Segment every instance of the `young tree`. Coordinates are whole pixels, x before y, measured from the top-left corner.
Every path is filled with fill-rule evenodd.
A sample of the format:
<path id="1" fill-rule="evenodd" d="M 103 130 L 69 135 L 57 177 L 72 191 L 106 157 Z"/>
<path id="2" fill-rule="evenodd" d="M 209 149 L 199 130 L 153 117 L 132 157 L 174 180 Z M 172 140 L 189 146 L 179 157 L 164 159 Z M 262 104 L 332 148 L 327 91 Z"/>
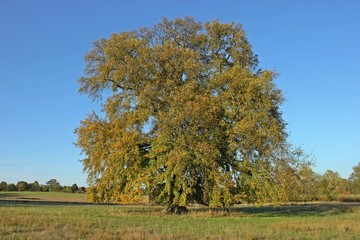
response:
<path id="1" fill-rule="evenodd" d="M 81 194 L 86 193 L 86 191 L 87 191 L 85 187 L 80 187 L 77 192 L 79 193 L 83 193 Z"/>
<path id="2" fill-rule="evenodd" d="M 0 183 L 0 191 L 7 191 L 8 186 L 7 182 L 3 181 Z"/>
<path id="3" fill-rule="evenodd" d="M 73 193 L 71 186 L 63 186 L 62 191 L 68 193 Z"/>
<path id="4" fill-rule="evenodd" d="M 30 186 L 30 191 L 41 191 L 40 184 L 39 185 L 38 181 L 34 181 L 34 183 L 29 184 Z"/>
<path id="5" fill-rule="evenodd" d="M 59 182 L 55 179 L 50 179 L 50 180 L 46 182 L 46 186 L 48 187 L 49 191 L 57 191 L 61 190 L 61 186 Z"/>
<path id="6" fill-rule="evenodd" d="M 78 184 L 73 184 L 71 187 L 72 192 L 74 193 L 78 191 L 79 189 L 77 185 Z"/>
<path id="7" fill-rule="evenodd" d="M 300 188 L 296 195 L 295 199 L 299 201 L 309 201 L 318 200 L 319 196 L 319 187 L 318 189 L 320 178 L 321 180 L 321 176 L 316 174 L 311 168 L 310 166 L 305 166 L 304 168 L 300 169 L 300 179 L 301 183 Z"/>
<path id="8" fill-rule="evenodd" d="M 351 193 L 354 194 L 360 194 L 360 162 L 355 166 L 353 167 L 353 171 L 350 176 L 349 179 L 351 186 Z"/>
<path id="9" fill-rule="evenodd" d="M 274 179 L 272 175 L 277 165 L 291 165 L 294 169 L 286 173 L 291 174 L 297 171 L 296 164 L 290 163 L 288 157 L 282 157 L 281 153 L 287 151 L 285 126 L 279 107 L 283 100 L 280 90 L 274 84 L 275 73 L 269 70 L 263 70 L 257 67 L 257 57 L 253 52 L 240 24 L 223 24 L 216 20 L 202 24 L 191 18 L 170 20 L 165 19 L 153 27 L 113 35 L 108 39 L 102 39 L 94 43 L 94 49 L 85 57 L 86 63 L 85 76 L 80 79 L 80 93 L 88 94 L 92 99 L 102 101 L 104 117 L 93 113 L 81 122 L 80 127 L 75 130 L 78 136 L 77 145 L 87 157 L 82 160 L 85 169 L 88 173 L 89 196 L 93 201 L 104 202 L 133 202 L 140 201 L 143 194 L 149 195 L 152 201 L 166 205 L 173 209 L 193 201 L 213 207 L 228 206 L 234 203 L 236 196 L 247 194 L 256 194 L 254 201 L 279 199 L 287 193 L 282 189 L 274 189 Z"/>
<path id="10" fill-rule="evenodd" d="M 25 191 L 29 190 L 29 184 L 25 181 L 19 181 L 16 185 L 17 191 Z"/>
<path id="11" fill-rule="evenodd" d="M 9 184 L 8 185 L 7 191 L 17 191 L 17 189 L 15 185 L 16 184 L 11 183 Z"/>
<path id="12" fill-rule="evenodd" d="M 332 170 L 328 170 L 323 174 L 321 184 L 323 189 L 323 193 L 327 196 L 328 200 L 333 201 L 337 200 L 338 196 L 341 194 L 347 194 L 348 188 L 348 184 L 347 180 L 340 177 L 339 173 L 335 172 L 332 171 Z"/>

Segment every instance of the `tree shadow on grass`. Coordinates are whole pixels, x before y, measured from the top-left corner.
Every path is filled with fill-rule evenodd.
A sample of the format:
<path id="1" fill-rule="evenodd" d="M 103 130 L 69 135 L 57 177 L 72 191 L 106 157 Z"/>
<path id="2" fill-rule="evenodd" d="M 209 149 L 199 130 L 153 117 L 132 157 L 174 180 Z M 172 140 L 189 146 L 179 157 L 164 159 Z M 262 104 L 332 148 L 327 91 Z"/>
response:
<path id="1" fill-rule="evenodd" d="M 223 208 L 217 209 L 212 209 L 204 207 L 190 207 L 190 215 L 206 217 L 224 217 L 228 216 L 235 217 L 247 216 L 262 217 L 286 217 L 317 216 L 322 216 L 337 215 L 349 212 L 355 211 L 355 209 L 360 209 L 360 203 L 332 202 L 328 203 L 318 203 L 296 204 L 277 206 L 258 206 L 258 207 L 251 205 L 239 205 L 224 209 Z M 30 198 L 24 195 L 20 192 L 8 193 L 10 192 L 0 192 L 0 205 L 5 206 L 9 205 L 14 206 L 25 206 L 54 205 L 95 205 L 135 207 L 141 205 L 126 205 L 106 203 L 100 204 L 96 203 L 84 202 L 54 201 L 45 201 L 34 198 Z M 157 208 L 156 212 L 159 212 L 159 206 L 146 206 L 147 211 L 153 212 L 153 208 Z M 136 211 L 144 211 L 142 210 L 136 209 Z"/>

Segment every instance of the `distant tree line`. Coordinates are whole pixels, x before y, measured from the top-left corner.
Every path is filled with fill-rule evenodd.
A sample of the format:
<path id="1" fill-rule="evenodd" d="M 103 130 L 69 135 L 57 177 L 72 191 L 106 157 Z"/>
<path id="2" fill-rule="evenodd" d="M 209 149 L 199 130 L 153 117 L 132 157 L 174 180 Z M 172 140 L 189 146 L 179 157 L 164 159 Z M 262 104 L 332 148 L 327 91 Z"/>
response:
<path id="1" fill-rule="evenodd" d="M 289 189 L 289 197 L 288 201 L 333 201 L 342 200 L 343 196 L 356 195 L 360 195 L 360 161 L 354 168 L 349 178 L 343 178 L 336 172 L 329 170 L 322 174 L 315 173 L 309 165 L 301 169 L 299 175 L 292 179 L 285 179 L 281 184 L 287 183 L 285 187 Z M 71 186 L 63 186 L 55 179 L 51 179 L 45 183 L 47 184 L 40 184 L 36 181 L 32 183 L 28 183 L 25 181 L 20 181 L 16 184 L 4 182 L 3 180 L 0 184 L 0 191 L 28 191 L 47 192 L 51 191 L 56 192 L 81 193 L 86 193 L 86 187 L 80 187 L 75 183 Z M 240 203 L 247 199 L 242 199 L 238 202 Z M 360 200 L 358 197 L 356 201 Z"/>
<path id="2" fill-rule="evenodd" d="M 353 167 L 353 171 L 349 177 L 350 178 L 342 178 L 338 173 L 331 170 L 327 170 L 322 174 L 315 173 L 310 167 L 306 167 L 301 170 L 302 172 L 297 182 L 289 183 L 289 186 L 292 190 L 288 201 L 336 201 L 338 200 L 343 201 L 343 200 L 351 195 L 360 195 L 360 162 L 355 166 Z M 358 196 L 356 201 L 360 200 Z"/>
<path id="3" fill-rule="evenodd" d="M 79 187 L 75 182 L 73 185 L 69 186 L 63 186 L 55 179 L 50 179 L 50 180 L 45 183 L 47 184 L 39 184 L 38 180 L 33 182 L 34 183 L 29 183 L 25 181 L 21 181 L 17 182 L 17 184 L 12 183 L 8 183 L 4 181 L 3 180 L 0 184 L 0 191 L 23 191 L 50 192 L 48 191 L 57 192 L 79 193 L 85 193 L 87 188 L 83 187 Z"/>

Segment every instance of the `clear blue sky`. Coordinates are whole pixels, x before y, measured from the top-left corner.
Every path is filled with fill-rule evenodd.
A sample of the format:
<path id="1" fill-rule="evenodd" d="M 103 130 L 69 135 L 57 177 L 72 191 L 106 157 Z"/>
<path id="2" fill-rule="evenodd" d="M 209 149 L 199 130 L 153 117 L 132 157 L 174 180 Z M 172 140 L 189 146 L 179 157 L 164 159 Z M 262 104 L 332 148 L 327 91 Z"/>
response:
<path id="1" fill-rule="evenodd" d="M 60 1 L 36 0 L 0 0 L 0 180 L 15 183 L 20 180 L 45 182 L 54 177 L 63 185 L 77 184 L 85 186 L 86 176 L 82 171 L 79 152 L 72 143 L 77 140 L 73 132 L 85 115 L 99 108 L 85 96 L 77 94 L 78 86 L 77 79 L 82 75 L 84 67 L 83 56 L 90 50 L 95 40 L 108 37 L 111 33 L 132 30 L 144 26 L 151 26 L 161 21 L 163 16 L 170 18 L 190 16 L 203 22 L 217 18 L 223 22 L 237 22 L 243 24 L 255 53 L 259 55 L 261 67 L 275 70 L 281 74 L 276 81 L 287 100 L 282 107 L 291 143 L 301 146 L 316 158 L 315 170 L 321 174 L 328 169 L 339 172 L 342 177 L 347 177 L 360 159 L 360 1 L 341 0 L 335 1 L 328 0 L 280 1 L 261 0 L 247 1 L 195 1 L 191 0 L 173 1 L 114 1 L 64 0 Z"/>

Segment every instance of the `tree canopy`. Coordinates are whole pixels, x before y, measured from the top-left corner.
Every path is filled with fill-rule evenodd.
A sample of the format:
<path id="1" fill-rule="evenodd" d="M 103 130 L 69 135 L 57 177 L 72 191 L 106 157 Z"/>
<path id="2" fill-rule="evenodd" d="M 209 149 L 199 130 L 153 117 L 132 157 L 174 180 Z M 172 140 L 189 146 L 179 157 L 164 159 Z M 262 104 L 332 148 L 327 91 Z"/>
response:
<path id="1" fill-rule="evenodd" d="M 276 72 L 258 68 L 258 60 L 240 24 L 220 22 L 216 20 L 203 24 L 189 17 L 171 20 L 165 19 L 154 27 L 113 34 L 109 38 L 96 41 L 93 48 L 85 57 L 86 64 L 85 75 L 79 79 L 80 85 L 79 93 L 88 94 L 93 100 L 102 102 L 102 114 L 91 113 L 75 131 L 78 137 L 77 143 L 85 157 L 82 161 L 88 177 L 90 199 L 99 202 L 118 202 L 127 203 L 139 201 L 144 194 L 156 203 L 173 206 L 183 206 L 190 202 L 195 202 L 213 207 L 228 206 L 243 199 L 254 202 L 286 199 L 291 188 L 300 179 L 296 177 L 306 161 L 302 161 L 298 151 L 287 144 L 286 139 L 285 123 L 279 108 L 284 99 L 281 92 L 275 85 Z"/>
<path id="2" fill-rule="evenodd" d="M 360 194 L 360 162 L 355 166 L 353 167 L 353 171 L 350 176 L 349 179 L 351 183 L 351 189 L 354 194 Z"/>

